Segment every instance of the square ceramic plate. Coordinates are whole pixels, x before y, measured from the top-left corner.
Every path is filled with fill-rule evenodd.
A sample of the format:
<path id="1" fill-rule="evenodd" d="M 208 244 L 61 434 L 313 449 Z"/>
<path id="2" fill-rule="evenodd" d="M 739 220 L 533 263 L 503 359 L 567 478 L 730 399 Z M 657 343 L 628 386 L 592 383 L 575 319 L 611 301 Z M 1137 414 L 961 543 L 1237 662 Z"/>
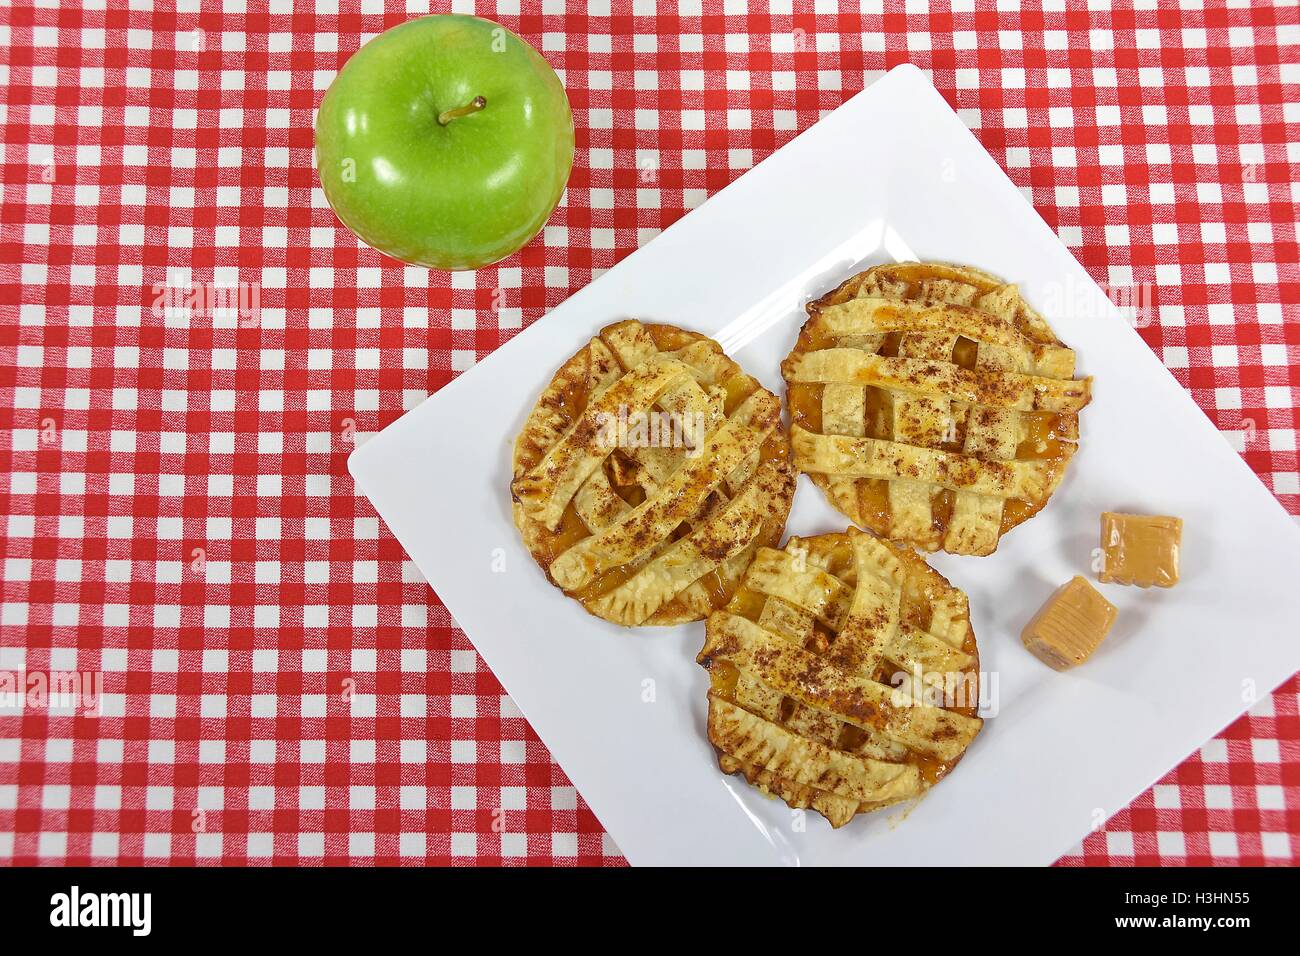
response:
<path id="1" fill-rule="evenodd" d="M 917 69 L 900 66 L 355 451 L 349 467 L 365 493 L 633 864 L 1048 864 L 1300 666 L 1295 627 L 1300 617 L 1300 531 Z M 694 328 L 718 339 L 743 367 L 780 394 L 779 363 L 794 343 L 806 303 L 868 264 L 912 258 L 967 262 L 1017 282 L 1095 379 L 1095 400 L 1082 416 L 1082 444 L 1063 485 L 1043 513 L 1010 533 L 990 558 L 936 556 L 932 563 L 970 596 L 972 618 L 996 711 L 955 772 L 910 811 L 861 816 L 836 833 L 815 813 L 805 819 L 720 771 L 704 730 L 707 678 L 693 660 L 703 641 L 703 625 L 623 630 L 593 618 L 550 585 L 522 547 L 509 513 L 510 447 L 526 415 L 553 371 L 601 326 L 628 316 Z M 1121 615 L 1106 643 L 1086 666 L 1058 675 L 1023 651 L 1020 627 L 1058 584 L 1089 569 L 1105 509 L 1174 514 L 1185 518 L 1183 581 L 1172 591 L 1105 586 Z M 802 477 L 786 532 L 807 535 L 843 529 L 845 522 Z"/>

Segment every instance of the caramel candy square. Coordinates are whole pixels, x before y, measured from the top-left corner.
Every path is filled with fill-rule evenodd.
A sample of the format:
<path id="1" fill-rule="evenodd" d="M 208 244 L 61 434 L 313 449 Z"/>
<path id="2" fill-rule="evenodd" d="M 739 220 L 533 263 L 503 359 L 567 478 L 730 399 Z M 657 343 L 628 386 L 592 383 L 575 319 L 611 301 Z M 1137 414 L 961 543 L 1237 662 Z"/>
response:
<path id="1" fill-rule="evenodd" d="M 1082 576 L 1077 576 L 1060 587 L 1023 629 L 1021 639 L 1026 649 L 1055 670 L 1064 670 L 1082 663 L 1096 650 L 1114 623 L 1118 610 L 1109 602 Z"/>
<path id="2" fill-rule="evenodd" d="M 1178 583 L 1182 519 L 1168 516 L 1141 515 L 1105 512 L 1101 516 L 1101 543 L 1103 563 L 1098 576 L 1101 582 L 1134 585 L 1144 588 L 1152 586 L 1171 587 Z"/>

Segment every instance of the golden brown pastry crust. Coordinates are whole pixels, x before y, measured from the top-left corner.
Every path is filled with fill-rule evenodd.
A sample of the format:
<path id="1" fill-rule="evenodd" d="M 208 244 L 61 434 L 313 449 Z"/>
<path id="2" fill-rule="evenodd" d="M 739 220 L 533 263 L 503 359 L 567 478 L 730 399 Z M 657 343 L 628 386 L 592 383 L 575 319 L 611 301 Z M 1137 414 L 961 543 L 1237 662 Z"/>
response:
<path id="1" fill-rule="evenodd" d="M 793 495 L 795 475 L 780 418 L 780 401 L 724 354 L 713 339 L 678 328 L 629 320 L 607 326 L 559 369 L 542 394 L 514 444 L 512 492 L 514 520 L 530 553 L 552 581 L 596 616 L 623 625 L 682 623 L 701 619 L 729 599 L 757 547 L 780 540 Z"/>
<path id="2" fill-rule="evenodd" d="M 809 315 L 792 353 L 782 364 L 792 422 L 791 436 L 796 465 L 824 490 L 833 505 L 858 525 L 925 550 L 978 555 L 993 553 L 1002 535 L 1041 510 L 1061 480 L 1078 438 L 1078 413 L 1090 400 L 1091 379 L 1074 379 L 1074 355 L 1010 284 L 974 268 L 936 263 L 905 263 L 869 268 L 807 306 Z"/>
<path id="3" fill-rule="evenodd" d="M 708 733 L 724 773 L 742 773 L 755 787 L 797 809 L 814 808 L 838 828 L 857 815 L 920 795 L 954 768 L 983 724 L 978 716 L 979 660 L 966 597 L 911 549 L 851 528 L 845 532 L 789 541 L 784 550 L 760 548 L 731 602 L 708 617 L 705 645 L 697 659 L 710 673 Z"/>

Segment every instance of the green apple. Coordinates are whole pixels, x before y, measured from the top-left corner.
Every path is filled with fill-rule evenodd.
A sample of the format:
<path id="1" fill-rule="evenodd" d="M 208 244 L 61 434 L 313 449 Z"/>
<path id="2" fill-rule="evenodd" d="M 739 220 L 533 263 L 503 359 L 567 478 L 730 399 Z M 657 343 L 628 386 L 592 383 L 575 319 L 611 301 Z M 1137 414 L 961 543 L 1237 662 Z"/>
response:
<path id="1" fill-rule="evenodd" d="M 333 80 L 320 105 L 315 130 L 316 161 L 324 193 L 339 219 L 364 242 L 395 258 L 444 270 L 475 269 L 509 256 L 536 235 L 560 199 L 572 168 L 575 139 L 570 105 L 559 78 L 541 55 L 512 32 L 492 22 L 468 15 L 432 15 L 411 20 L 379 35 L 356 52 Z"/>

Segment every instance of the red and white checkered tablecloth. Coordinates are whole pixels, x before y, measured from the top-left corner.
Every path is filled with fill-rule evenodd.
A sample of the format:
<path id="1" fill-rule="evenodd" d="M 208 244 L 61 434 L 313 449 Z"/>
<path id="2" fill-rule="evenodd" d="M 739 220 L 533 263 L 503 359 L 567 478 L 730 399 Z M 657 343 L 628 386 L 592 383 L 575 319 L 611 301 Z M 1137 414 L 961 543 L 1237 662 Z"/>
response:
<path id="1" fill-rule="evenodd" d="M 968 0 L 956 12 L 919 2 L 868 13 L 815 3 L 680 0 L 654 15 L 654 3 L 455 3 L 508 25 L 543 52 L 567 84 L 577 128 L 577 158 L 566 198 L 539 239 L 498 267 L 451 276 L 403 266 L 359 245 L 327 209 L 312 166 L 313 111 L 334 73 L 363 40 L 428 8 L 428 3 L 159 2 L 17 3 L 0 8 L 0 138 L 3 142 L 0 220 L 0 673 L 103 672 L 102 716 L 73 716 L 36 708 L 0 716 L 0 860 L 22 863 L 621 863 L 618 850 L 352 483 L 344 466 L 355 435 L 377 431 L 899 62 L 919 64 L 1096 279 L 1121 290 L 1151 289 L 1152 321 L 1140 333 L 1293 515 L 1299 514 L 1300 345 L 1297 204 L 1300 199 L 1300 23 L 1295 4 L 1090 2 L 1087 10 Z M 1064 863 L 1294 863 L 1300 848 L 1300 685 L 1294 677 L 1148 791 L 1065 858 Z M 233 287 L 244 281 L 260 288 L 258 321 L 153 310 L 159 287 Z"/>

